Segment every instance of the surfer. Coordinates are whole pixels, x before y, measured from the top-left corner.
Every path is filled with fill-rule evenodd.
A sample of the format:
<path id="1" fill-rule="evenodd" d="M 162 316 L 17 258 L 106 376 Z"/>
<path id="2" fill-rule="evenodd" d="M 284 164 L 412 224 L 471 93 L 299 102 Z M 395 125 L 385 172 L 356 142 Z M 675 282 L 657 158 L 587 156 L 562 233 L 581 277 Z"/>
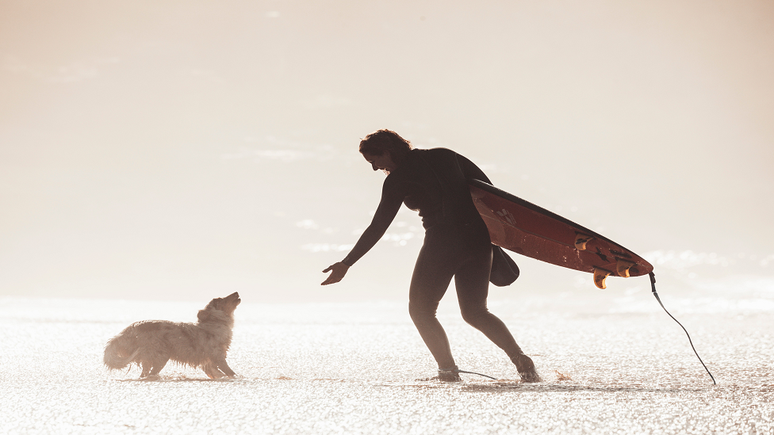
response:
<path id="1" fill-rule="evenodd" d="M 332 284 L 341 281 L 349 269 L 380 240 L 393 220 L 402 204 L 419 213 L 425 230 L 425 236 L 411 280 L 409 295 L 409 313 L 422 338 L 438 364 L 438 379 L 444 381 L 460 381 L 459 370 L 452 356 L 448 339 L 443 328 L 436 317 L 437 308 L 453 277 L 463 320 L 485 334 L 494 344 L 503 349 L 514 364 L 523 381 L 539 382 L 540 378 L 530 357 L 525 355 L 504 323 L 487 309 L 488 288 L 492 261 L 492 246 L 487 228 L 471 199 L 468 179 L 478 179 L 491 183 L 484 173 L 468 159 L 448 149 L 415 149 L 409 142 L 393 131 L 383 129 L 369 134 L 360 142 L 359 151 L 374 170 L 382 170 L 388 174 L 384 182 L 380 203 L 370 224 L 346 257 L 322 271 L 330 274 L 322 285 Z"/>

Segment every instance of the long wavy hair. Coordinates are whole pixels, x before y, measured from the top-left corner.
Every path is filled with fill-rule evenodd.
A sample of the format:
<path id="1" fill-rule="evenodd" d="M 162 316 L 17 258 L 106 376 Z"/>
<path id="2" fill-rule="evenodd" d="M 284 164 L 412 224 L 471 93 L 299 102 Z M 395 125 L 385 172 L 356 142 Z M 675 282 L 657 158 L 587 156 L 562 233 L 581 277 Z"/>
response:
<path id="1" fill-rule="evenodd" d="M 386 152 L 390 153 L 392 160 L 397 163 L 403 160 L 413 148 L 409 141 L 403 138 L 394 131 L 386 129 L 381 129 L 367 135 L 360 143 L 359 150 L 361 154 L 382 155 Z"/>

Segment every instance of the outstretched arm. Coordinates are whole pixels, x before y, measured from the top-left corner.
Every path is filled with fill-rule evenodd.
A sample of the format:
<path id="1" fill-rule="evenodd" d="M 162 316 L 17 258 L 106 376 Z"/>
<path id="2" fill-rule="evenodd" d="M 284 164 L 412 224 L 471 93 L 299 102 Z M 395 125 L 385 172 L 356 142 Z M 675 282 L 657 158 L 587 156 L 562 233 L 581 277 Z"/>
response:
<path id="1" fill-rule="evenodd" d="M 388 176 L 383 186 L 382 198 L 370 225 L 363 233 L 349 254 L 340 262 L 335 263 L 324 270 L 324 273 L 331 272 L 331 275 L 321 284 L 324 285 L 332 284 L 341 281 L 349 268 L 360 258 L 368 252 L 382 237 L 393 220 L 399 209 L 405 196 L 402 187 Z"/>

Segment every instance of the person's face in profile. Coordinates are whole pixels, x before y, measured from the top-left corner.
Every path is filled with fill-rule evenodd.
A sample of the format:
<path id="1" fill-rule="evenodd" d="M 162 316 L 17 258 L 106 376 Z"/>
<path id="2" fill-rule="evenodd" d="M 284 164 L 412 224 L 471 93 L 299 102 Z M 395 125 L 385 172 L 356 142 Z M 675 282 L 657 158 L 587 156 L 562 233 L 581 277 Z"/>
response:
<path id="1" fill-rule="evenodd" d="M 382 170 L 386 173 L 388 173 L 395 169 L 396 165 L 393 160 L 389 152 L 385 152 L 384 154 L 378 155 L 371 154 L 367 153 L 362 153 L 363 156 L 368 163 L 370 163 L 374 171 L 378 170 Z"/>

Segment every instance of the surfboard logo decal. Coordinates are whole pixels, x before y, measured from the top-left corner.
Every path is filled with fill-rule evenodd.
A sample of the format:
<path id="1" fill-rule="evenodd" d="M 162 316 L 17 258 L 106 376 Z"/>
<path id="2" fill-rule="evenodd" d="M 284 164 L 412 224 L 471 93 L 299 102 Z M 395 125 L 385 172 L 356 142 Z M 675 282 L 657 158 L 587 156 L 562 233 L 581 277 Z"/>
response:
<path id="1" fill-rule="evenodd" d="M 510 225 L 515 225 L 516 223 L 515 217 L 511 213 L 511 212 L 506 209 L 502 209 L 501 211 L 496 211 L 496 214 L 507 221 Z"/>

